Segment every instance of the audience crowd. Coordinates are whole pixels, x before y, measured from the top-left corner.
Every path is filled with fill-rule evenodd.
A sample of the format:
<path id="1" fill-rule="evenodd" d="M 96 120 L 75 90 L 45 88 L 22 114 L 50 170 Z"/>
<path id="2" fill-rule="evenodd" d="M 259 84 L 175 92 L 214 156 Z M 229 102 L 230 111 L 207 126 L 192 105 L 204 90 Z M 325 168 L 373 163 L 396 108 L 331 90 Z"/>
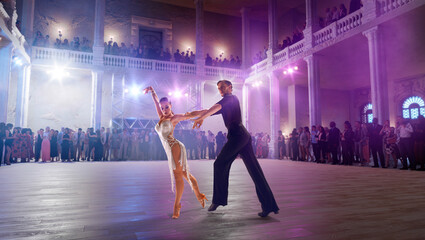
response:
<path id="1" fill-rule="evenodd" d="M 136 47 L 131 43 L 129 47 L 124 43 L 119 44 L 112 41 L 104 42 L 104 54 L 149 59 L 164 61 L 171 61 L 191 64 L 195 63 L 195 55 L 193 51 L 188 50 L 185 52 L 178 49 L 172 55 L 168 48 L 165 49 L 161 48 L 156 48 L 145 45 Z M 92 43 L 84 36 L 80 42 L 80 37 L 75 37 L 70 43 L 68 39 L 56 38 L 55 42 L 52 46 L 49 35 L 42 36 L 44 35 L 38 30 L 33 42 L 33 46 L 46 47 L 53 47 L 57 49 L 62 49 L 87 52 L 92 52 Z M 205 60 L 205 65 L 210 66 L 232 68 L 240 68 L 241 65 L 241 61 L 238 56 L 235 57 L 231 54 L 229 59 L 226 58 L 222 59 L 222 55 L 213 59 L 207 53 Z"/>
<path id="2" fill-rule="evenodd" d="M 279 130 L 278 138 L 279 158 L 282 159 L 286 157 L 295 161 L 308 161 L 320 163 L 327 163 L 349 165 L 355 165 L 369 166 L 372 158 L 373 167 L 380 167 L 385 168 L 390 167 L 397 168 L 400 160 L 402 170 L 409 169 L 415 170 L 420 163 L 420 170 L 425 170 L 425 118 L 421 116 L 416 120 L 411 122 L 400 117 L 398 118 L 395 126 L 391 126 L 389 121 L 385 121 L 384 125 L 378 125 L 378 119 L 373 119 L 373 123 L 367 124 L 355 121 L 354 128 L 349 121 L 344 122 L 344 127 L 342 131 L 337 128 L 335 122 L 330 122 L 329 127 L 317 126 L 307 127 L 294 129 L 286 139 Z"/>
<path id="3" fill-rule="evenodd" d="M 293 129 L 292 133 L 286 136 L 280 130 L 277 138 L 279 155 L 279 159 L 287 158 L 296 161 L 307 161 L 321 163 L 368 166 L 385 168 L 390 167 L 397 168 L 400 160 L 402 170 L 409 169 L 415 170 L 419 164 L 421 170 L 425 170 L 425 118 L 421 116 L 413 122 L 399 117 L 395 126 L 390 126 L 389 120 L 383 125 L 379 125 L 376 118 L 369 124 L 357 122 L 352 126 L 350 122 L 346 121 L 342 131 L 338 129 L 335 122 L 331 122 L 328 127 L 321 126 L 303 127 Z M 40 129 L 35 133 L 30 129 L 15 127 L 11 124 L 0 123 L 0 163 L 8 165 L 19 162 L 28 162 L 32 160 L 36 162 L 69 161 L 110 161 L 133 160 L 166 160 L 166 155 L 156 131 L 152 129 L 119 129 L 102 128 L 96 131 L 89 127 L 85 132 L 80 128 L 75 131 L 69 128 L 63 128 L 59 131 L 50 128 Z M 175 137 L 186 145 L 188 159 L 215 159 L 220 152 L 227 140 L 227 134 L 220 131 L 216 134 L 210 131 L 200 131 L 179 129 L 175 131 Z M 256 158 L 271 158 L 269 152 L 271 139 L 269 134 L 263 133 L 252 134 L 252 144 Z"/>
<path id="4" fill-rule="evenodd" d="M 219 56 L 214 59 L 207 53 L 207 55 L 205 59 L 205 65 L 208 66 L 222 67 L 239 69 L 241 66 L 241 61 L 238 55 L 236 58 L 232 55 L 231 54 L 229 59 L 226 58 L 222 59 L 222 55 Z"/>

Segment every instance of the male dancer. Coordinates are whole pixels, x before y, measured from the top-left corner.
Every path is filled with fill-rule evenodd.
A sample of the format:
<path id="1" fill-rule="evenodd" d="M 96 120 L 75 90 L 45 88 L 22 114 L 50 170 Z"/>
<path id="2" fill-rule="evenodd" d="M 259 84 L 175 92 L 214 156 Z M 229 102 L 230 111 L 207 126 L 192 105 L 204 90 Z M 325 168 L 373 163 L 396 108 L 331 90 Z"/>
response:
<path id="1" fill-rule="evenodd" d="M 199 128 L 202 124 L 204 119 L 212 115 L 222 114 L 225 125 L 228 130 L 228 140 L 219 154 L 214 163 L 214 190 L 212 204 L 207 211 L 215 211 L 218 206 L 227 206 L 229 173 L 231 165 L 239 153 L 240 154 L 256 187 L 256 191 L 263 211 L 257 214 L 261 217 L 267 217 L 269 213 L 273 212 L 277 214 L 279 209 L 277 205 L 272 192 L 265 178 L 260 165 L 254 154 L 251 141 L 251 136 L 242 124 L 240 106 L 238 98 L 232 94 L 232 83 L 227 80 L 222 80 L 217 83 L 219 92 L 223 98 L 217 104 L 213 105 L 210 109 L 199 111 L 199 118 L 194 119 L 194 123 L 193 128 Z"/>

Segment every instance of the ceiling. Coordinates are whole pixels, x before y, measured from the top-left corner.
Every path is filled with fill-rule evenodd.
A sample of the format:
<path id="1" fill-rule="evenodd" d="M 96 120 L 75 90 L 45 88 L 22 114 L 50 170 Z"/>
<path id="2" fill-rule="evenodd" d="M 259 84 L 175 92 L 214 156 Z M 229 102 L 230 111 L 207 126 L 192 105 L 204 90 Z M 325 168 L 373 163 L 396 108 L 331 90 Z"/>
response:
<path id="1" fill-rule="evenodd" d="M 244 7 L 251 8 L 250 18 L 261 21 L 267 21 L 268 1 L 266 0 L 205 0 L 204 9 L 205 11 L 215 13 L 227 15 L 240 17 L 241 15 L 240 10 Z M 279 16 L 287 12 L 291 9 L 296 9 L 301 12 L 305 12 L 305 0 L 277 0 L 278 14 Z M 155 2 L 159 2 L 172 5 L 189 8 L 195 8 L 194 0 L 150 0 Z"/>

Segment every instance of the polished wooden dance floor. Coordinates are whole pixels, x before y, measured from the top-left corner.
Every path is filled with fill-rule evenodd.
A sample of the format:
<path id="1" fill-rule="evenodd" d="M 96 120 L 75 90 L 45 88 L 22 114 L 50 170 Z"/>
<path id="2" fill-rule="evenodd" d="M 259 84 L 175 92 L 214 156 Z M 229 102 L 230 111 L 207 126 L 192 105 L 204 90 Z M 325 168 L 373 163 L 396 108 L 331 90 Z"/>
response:
<path id="1" fill-rule="evenodd" d="M 425 239 L 425 173 L 421 172 L 325 165 L 312 163 L 272 160 L 259 160 L 280 207 L 280 213 L 263 219 L 257 216 L 260 209 L 253 184 L 241 160 L 236 160 L 231 171 L 229 205 L 211 213 L 201 207 L 187 184 L 182 201 L 181 217 L 176 220 L 171 219 L 174 196 L 170 187 L 170 179 L 167 161 L 97 162 L 63 163 L 27 163 L 0 167 L 0 239 L 170 239 L 398 239 Z M 198 179 L 201 191 L 210 199 L 212 195 L 212 160 L 189 161 L 192 174 Z"/>

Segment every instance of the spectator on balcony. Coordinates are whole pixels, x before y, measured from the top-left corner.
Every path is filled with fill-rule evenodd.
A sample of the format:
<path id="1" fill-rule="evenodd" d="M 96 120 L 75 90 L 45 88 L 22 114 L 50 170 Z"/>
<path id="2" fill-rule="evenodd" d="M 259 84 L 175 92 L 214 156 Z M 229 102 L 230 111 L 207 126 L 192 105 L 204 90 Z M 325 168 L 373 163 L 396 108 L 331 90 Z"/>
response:
<path id="1" fill-rule="evenodd" d="M 64 39 L 63 44 L 62 42 L 62 47 L 60 48 L 65 49 L 69 49 L 69 44 L 68 39 Z"/>
<path id="2" fill-rule="evenodd" d="M 38 31 L 37 30 L 36 35 L 33 42 L 33 46 L 42 46 L 42 44 L 44 41 L 44 39 L 40 31 Z"/>
<path id="3" fill-rule="evenodd" d="M 324 28 L 325 26 L 325 22 L 323 18 L 321 16 L 319 19 L 319 26 L 320 28 Z"/>
<path id="4" fill-rule="evenodd" d="M 91 46 L 90 45 L 90 41 L 85 37 L 83 37 L 81 48 L 81 51 L 87 52 L 91 52 L 92 50 Z"/>
<path id="5" fill-rule="evenodd" d="M 236 61 L 233 55 L 230 56 L 229 67 L 234 68 L 236 64 Z"/>
<path id="6" fill-rule="evenodd" d="M 143 56 L 143 50 L 142 46 L 139 46 L 138 50 L 137 48 L 136 57 L 138 58 L 142 58 Z"/>
<path id="7" fill-rule="evenodd" d="M 44 41 L 43 46 L 46 47 L 50 47 L 50 39 L 49 35 L 46 35 L 44 39 Z"/>
<path id="8" fill-rule="evenodd" d="M 284 39 L 282 44 L 282 48 L 280 49 L 284 49 L 289 46 L 287 39 Z"/>
<path id="9" fill-rule="evenodd" d="M 118 44 L 115 42 L 114 42 L 112 47 L 111 54 L 114 55 L 118 55 L 120 54 L 120 50 Z"/>
<path id="10" fill-rule="evenodd" d="M 205 60 L 205 65 L 208 66 L 212 66 L 212 59 L 208 53 L 207 54 Z"/>
<path id="11" fill-rule="evenodd" d="M 178 48 L 174 54 L 174 61 L 176 62 L 180 62 L 181 56 L 179 49 Z"/>
<path id="12" fill-rule="evenodd" d="M 56 39 L 54 46 L 56 49 L 60 49 L 62 46 L 61 47 L 62 43 L 61 40 L 57 38 Z"/>
<path id="13" fill-rule="evenodd" d="M 124 42 L 121 43 L 120 51 L 120 55 L 123 56 L 128 56 L 129 54 L 128 55 L 128 50 Z"/>
<path id="14" fill-rule="evenodd" d="M 325 25 L 327 26 L 332 23 L 332 21 L 333 15 L 331 10 L 329 9 L 331 8 L 326 8 L 326 18 Z"/>
<path id="15" fill-rule="evenodd" d="M 184 63 L 189 63 L 190 59 L 188 53 L 185 54 L 184 52 L 181 52 L 181 62 Z"/>
<path id="16" fill-rule="evenodd" d="M 167 61 L 171 61 L 171 54 L 169 48 L 166 48 L 165 52 L 164 53 L 164 60 Z"/>
<path id="17" fill-rule="evenodd" d="M 224 58 L 223 63 L 222 61 L 221 67 L 227 66 L 229 64 L 229 60 L 228 62 L 227 58 Z"/>
<path id="18" fill-rule="evenodd" d="M 332 10 L 332 22 L 334 22 L 338 20 L 339 18 L 339 12 L 337 8 L 338 7 L 333 7 Z"/>
<path id="19" fill-rule="evenodd" d="M 130 46 L 127 50 L 128 56 L 132 57 L 136 57 L 137 56 L 137 52 L 136 49 L 135 49 L 133 44 L 130 44 Z"/>
<path id="20" fill-rule="evenodd" d="M 190 63 L 192 63 L 192 65 L 195 61 L 195 55 L 192 50 L 190 53 Z"/>
<path id="21" fill-rule="evenodd" d="M 361 0 L 351 0 L 350 3 L 349 12 L 350 14 L 358 10 L 363 6 Z"/>
<path id="22" fill-rule="evenodd" d="M 71 42 L 71 49 L 76 51 L 80 50 L 80 41 L 79 37 L 74 37 L 73 42 Z"/>
<path id="23" fill-rule="evenodd" d="M 266 59 L 267 57 L 267 50 L 268 50 L 266 46 L 265 45 L 262 53 L 262 59 Z"/>
<path id="24" fill-rule="evenodd" d="M 149 54 L 149 50 L 147 46 L 145 44 L 143 47 L 142 58 L 148 59 L 150 55 Z"/>
<path id="25" fill-rule="evenodd" d="M 347 10 L 344 4 L 340 4 L 339 15 L 339 19 L 341 19 L 347 15 Z"/>
<path id="26" fill-rule="evenodd" d="M 301 40 L 303 37 L 302 33 L 296 28 L 293 33 L 292 43 L 295 43 Z"/>

